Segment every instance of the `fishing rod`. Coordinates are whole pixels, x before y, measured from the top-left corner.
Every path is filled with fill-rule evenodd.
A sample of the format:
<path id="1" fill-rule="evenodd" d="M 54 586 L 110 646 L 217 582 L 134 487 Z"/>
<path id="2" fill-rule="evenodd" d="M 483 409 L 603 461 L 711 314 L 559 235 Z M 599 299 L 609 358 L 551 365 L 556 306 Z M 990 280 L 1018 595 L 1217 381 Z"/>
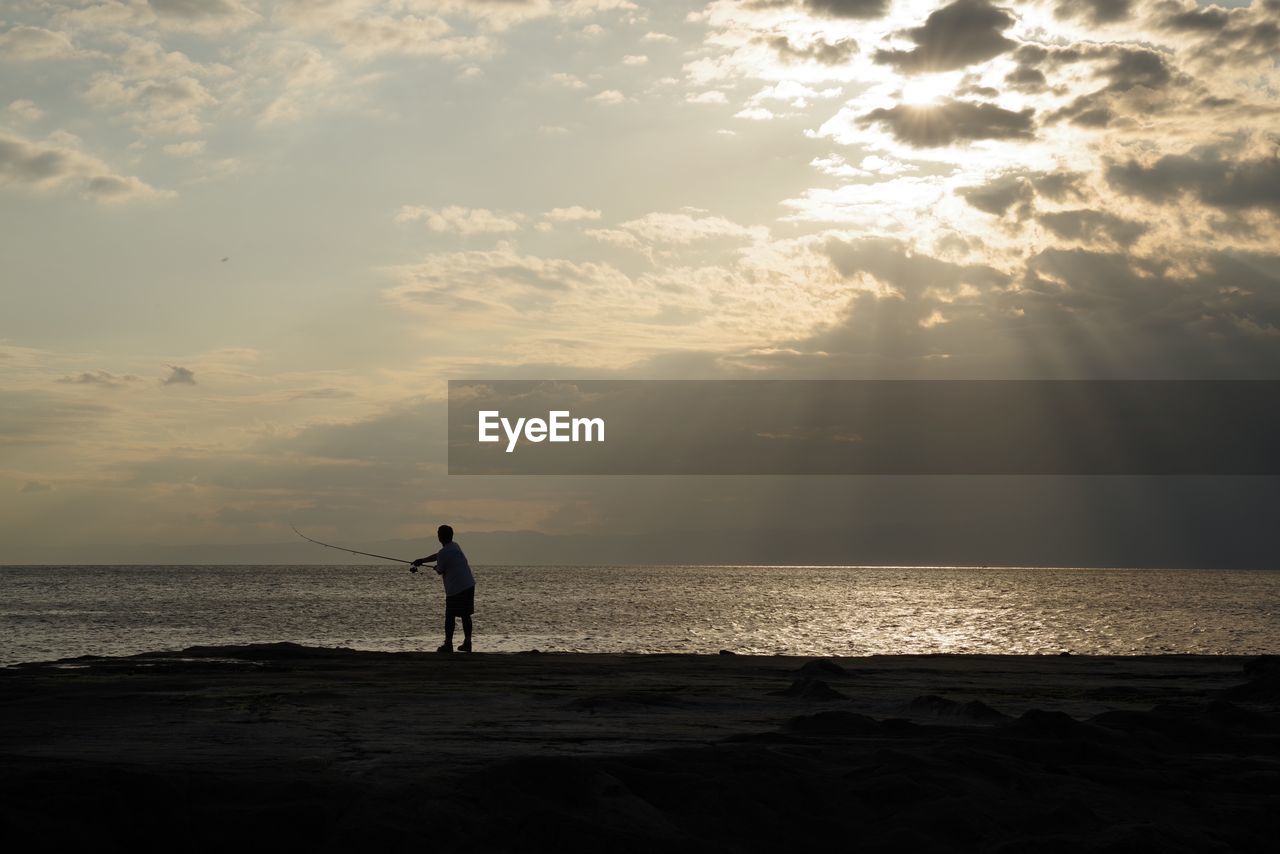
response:
<path id="1" fill-rule="evenodd" d="M 290 522 L 291 529 L 302 538 L 318 545 L 346 552 L 351 554 L 371 557 L 385 560 L 412 565 L 413 561 L 382 555 L 360 551 L 336 545 L 321 542 L 303 534 Z"/>

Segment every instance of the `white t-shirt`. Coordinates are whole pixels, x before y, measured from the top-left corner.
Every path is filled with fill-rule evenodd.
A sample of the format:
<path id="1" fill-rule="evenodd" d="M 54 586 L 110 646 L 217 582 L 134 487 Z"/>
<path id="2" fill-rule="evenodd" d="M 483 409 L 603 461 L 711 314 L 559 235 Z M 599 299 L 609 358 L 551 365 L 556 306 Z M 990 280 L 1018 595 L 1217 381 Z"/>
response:
<path id="1" fill-rule="evenodd" d="M 456 542 L 451 542 L 444 545 L 437 554 L 436 570 L 442 577 L 446 595 L 451 596 L 464 591 L 476 583 L 468 562 L 464 554 Z"/>

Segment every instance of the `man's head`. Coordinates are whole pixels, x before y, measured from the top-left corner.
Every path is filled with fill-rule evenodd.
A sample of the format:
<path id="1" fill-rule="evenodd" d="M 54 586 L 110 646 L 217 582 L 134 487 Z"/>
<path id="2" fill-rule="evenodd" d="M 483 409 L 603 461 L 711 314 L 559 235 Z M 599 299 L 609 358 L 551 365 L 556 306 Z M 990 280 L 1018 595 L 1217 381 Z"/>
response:
<path id="1" fill-rule="evenodd" d="M 439 541 L 442 545 L 453 541 L 454 532 L 451 526 L 447 525 L 440 525 L 437 533 Z"/>

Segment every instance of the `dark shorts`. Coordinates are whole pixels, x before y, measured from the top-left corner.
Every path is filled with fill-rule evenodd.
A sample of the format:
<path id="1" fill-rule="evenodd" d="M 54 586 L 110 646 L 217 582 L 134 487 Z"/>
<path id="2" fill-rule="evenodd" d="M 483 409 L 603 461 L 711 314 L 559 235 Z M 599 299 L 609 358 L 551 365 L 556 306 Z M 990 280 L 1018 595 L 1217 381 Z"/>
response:
<path id="1" fill-rule="evenodd" d="M 446 597 L 446 617 L 461 616 L 468 616 L 474 614 L 474 603 L 475 585 L 465 590 Z"/>

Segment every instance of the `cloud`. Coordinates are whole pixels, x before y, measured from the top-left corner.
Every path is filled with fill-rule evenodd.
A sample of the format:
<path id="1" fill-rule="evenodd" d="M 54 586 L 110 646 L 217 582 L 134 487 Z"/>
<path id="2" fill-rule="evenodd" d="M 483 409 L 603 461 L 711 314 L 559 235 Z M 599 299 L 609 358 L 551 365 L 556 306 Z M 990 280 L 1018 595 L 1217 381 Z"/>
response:
<path id="1" fill-rule="evenodd" d="M 1039 222 L 1059 237 L 1087 244 L 1112 244 L 1126 248 L 1148 231 L 1147 226 L 1101 211 L 1077 209 L 1042 214 L 1038 218 Z"/>
<path id="2" fill-rule="evenodd" d="M 53 31 L 33 26 L 15 26 L 0 33 L 0 59 L 23 62 L 73 58 L 82 55 L 66 33 Z"/>
<path id="3" fill-rule="evenodd" d="M 408 15 L 400 17 L 383 16 L 348 22 L 338 30 L 343 52 L 359 60 L 370 60 L 387 55 L 410 56 L 429 56 L 452 60 L 474 60 L 488 58 L 496 49 L 491 40 L 484 36 L 474 37 L 449 36 L 451 29 L 447 22 L 435 17 L 421 18 Z"/>
<path id="4" fill-rule="evenodd" d="M 567 223 L 584 221 L 599 220 L 602 214 L 600 210 L 575 205 L 568 207 L 554 208 L 545 212 L 542 217 L 548 221 L 556 223 Z"/>
<path id="5" fill-rule="evenodd" d="M 453 27 L 442 14 L 464 14 L 471 8 L 489 7 L 499 14 L 506 9 L 517 12 L 528 5 L 520 3 L 487 3 L 459 4 L 450 2 L 423 4 L 411 3 L 371 4 L 338 0 L 316 4 L 309 0 L 291 0 L 280 5 L 273 13 L 273 19 L 302 34 L 325 37 L 336 45 L 343 54 L 363 63 L 387 56 L 425 56 L 453 60 L 473 60 L 489 58 L 498 47 L 487 34 L 455 36 Z M 407 8 L 432 14 L 398 14 Z"/>
<path id="6" fill-rule="evenodd" d="M 37 107 L 35 103 L 27 99 L 19 99 L 11 102 L 6 108 L 5 113 L 15 122 L 23 125 L 36 123 L 44 117 L 44 112 Z"/>
<path id="7" fill-rule="evenodd" d="M 767 101 L 778 101 L 787 103 L 791 107 L 799 109 L 807 107 L 814 100 L 834 98 L 842 94 L 842 87 L 836 86 L 819 90 L 793 80 L 783 80 L 771 86 L 767 86 L 752 95 L 747 102 L 747 106 L 760 106 Z"/>
<path id="8" fill-rule="evenodd" d="M 102 161 L 71 146 L 65 137 L 61 142 L 35 142 L 0 130 L 0 186 L 19 187 L 39 191 L 50 191 L 69 186 L 77 187 L 84 197 L 106 204 L 118 204 L 137 201 L 151 201 L 174 197 L 173 192 L 155 189 L 137 177 L 117 175 Z"/>
<path id="9" fill-rule="evenodd" d="M 648 56 L 644 55 L 625 55 L 622 59 L 622 64 L 630 66 L 638 66 L 647 64 L 649 60 Z"/>
<path id="10" fill-rule="evenodd" d="M 583 89 L 587 88 L 587 84 L 575 75 L 563 72 L 556 72 L 551 74 L 549 79 L 553 82 L 566 88 L 573 89 Z"/>
<path id="11" fill-rule="evenodd" d="M 192 158 L 203 154 L 207 143 L 203 140 L 189 140 L 181 143 L 170 144 L 163 146 L 162 151 L 168 156 L 176 158 Z"/>
<path id="12" fill-rule="evenodd" d="M 625 95 L 616 89 L 603 90 L 587 99 L 593 102 L 606 105 L 614 105 L 622 103 L 627 100 Z"/>
<path id="13" fill-rule="evenodd" d="M 588 235 L 604 241 L 633 248 L 646 244 L 685 245 L 713 239 L 756 240 L 768 235 L 767 228 L 743 226 L 722 217 L 679 212 L 675 213 L 665 213 L 653 212 L 639 218 L 622 223 L 615 229 L 599 229 L 586 231 Z"/>
<path id="14" fill-rule="evenodd" d="M 1132 13 L 1133 0 L 1058 0 L 1055 10 L 1055 17 L 1063 20 L 1075 18 L 1084 20 L 1091 24 L 1096 25 L 1118 22 L 1128 19 Z"/>
<path id="15" fill-rule="evenodd" d="M 718 218 L 699 225 L 707 234 L 690 234 L 684 223 L 653 217 L 627 224 L 644 233 L 648 241 L 621 227 L 588 231 L 586 235 L 638 250 L 649 258 L 650 267 L 629 275 L 611 263 L 523 254 L 505 242 L 490 250 L 431 254 L 419 263 L 389 269 L 398 284 L 386 294 L 392 303 L 412 313 L 437 318 L 447 311 L 450 326 L 460 334 L 450 337 L 449 356 L 472 375 L 482 375 L 486 365 L 528 376 L 548 375 L 569 365 L 579 369 L 620 368 L 640 358 L 684 347 L 708 351 L 809 329 L 827 308 L 840 302 L 844 288 L 828 273 L 828 265 L 796 268 L 779 260 L 785 250 L 775 246 L 769 258 L 749 259 L 751 251 L 767 252 L 756 240 L 768 236 L 764 228 L 750 230 Z M 695 213 L 679 212 L 695 220 L 709 218 Z M 636 267 L 638 259 L 627 257 L 627 266 Z M 696 258 L 701 264 L 681 263 Z"/>
<path id="16" fill-rule="evenodd" d="M 1003 32 L 1015 23 L 1014 15 L 984 0 L 957 0 L 932 12 L 921 26 L 907 30 L 905 34 L 916 46 L 910 50 L 877 50 L 874 61 L 895 67 L 904 73 L 934 72 L 958 69 L 985 61 L 1016 47 L 1017 43 L 1003 36 Z"/>
<path id="17" fill-rule="evenodd" d="M 418 264 L 397 267 L 390 271 L 403 283 L 389 291 L 390 298 L 401 306 L 414 310 L 443 307 L 455 311 L 459 324 L 469 319 L 480 321 L 487 315 L 507 316 L 521 330 L 528 331 L 528 312 L 548 312 L 573 291 L 623 293 L 631 286 L 631 280 L 610 265 L 522 255 L 505 243 L 492 250 L 433 254 Z"/>
<path id="18" fill-rule="evenodd" d="M 161 384 L 166 386 L 186 384 L 187 385 L 197 385 L 194 372 L 185 367 L 174 365 L 168 365 L 170 372 L 169 376 L 163 379 Z"/>
<path id="19" fill-rule="evenodd" d="M 62 384 L 85 385 L 93 385 L 113 388 L 131 383 L 140 382 L 142 378 L 131 374 L 119 375 L 103 370 L 98 370 L 60 378 L 56 381 Z"/>
<path id="20" fill-rule="evenodd" d="M 1159 203 L 1172 200 L 1184 193 L 1189 193 L 1208 205 L 1229 210 L 1257 208 L 1280 212 L 1280 157 L 1274 156 L 1236 161 L 1225 159 L 1212 149 L 1205 149 L 1194 153 L 1178 155 L 1170 154 L 1151 161 L 1130 160 L 1109 163 L 1105 173 L 1108 182 L 1122 192 Z"/>
<path id="21" fill-rule="evenodd" d="M 42 445 L 60 442 L 69 437 L 77 441 L 100 430 L 116 410 L 100 403 L 88 402 L 80 395 L 55 394 L 42 391 L 29 391 L 0 389 L 0 445 Z"/>
<path id="22" fill-rule="evenodd" d="M 469 236 L 481 234 L 508 233 L 522 229 L 523 215 L 480 208 L 469 208 L 458 206 L 450 206 L 440 209 L 406 205 L 396 214 L 395 221 L 402 223 L 424 221 L 431 231 Z"/>
<path id="23" fill-rule="evenodd" d="M 1037 196 L 1057 202 L 1062 202 L 1068 199 L 1082 200 L 1085 196 L 1081 186 L 1082 174 L 1069 172 L 1040 172 L 1028 170 L 1015 170 L 995 176 L 985 184 L 974 186 L 964 186 L 957 189 L 957 194 L 974 208 L 996 216 L 1002 216 L 1012 209 L 1018 222 L 1032 216 Z"/>
<path id="24" fill-rule="evenodd" d="M 261 21 L 261 17 L 241 0 L 123 0 L 107 0 L 103 2 L 80 0 L 77 8 L 61 8 L 52 17 L 56 23 L 69 29 L 87 33 L 112 33 L 158 29 L 168 32 L 189 33 L 210 36 L 242 30 Z"/>
<path id="25" fill-rule="evenodd" d="M 965 265 L 943 261 L 921 253 L 912 252 L 909 246 L 901 241 L 879 238 L 854 240 L 829 239 L 822 248 L 836 271 L 845 278 L 868 275 L 892 287 L 900 296 L 925 295 L 932 289 L 954 290 L 965 284 L 986 289 L 1007 284 L 1008 275 L 986 265 Z"/>
<path id="26" fill-rule="evenodd" d="M 1117 116 L 1116 112 L 1107 105 L 1106 101 L 1095 96 L 1086 95 L 1077 98 L 1069 104 L 1055 111 L 1048 116 L 1049 121 L 1067 120 L 1072 124 L 1086 128 L 1104 128 L 1110 125 Z"/>
<path id="27" fill-rule="evenodd" d="M 829 42 L 821 38 L 816 38 L 806 44 L 798 44 L 785 35 L 769 38 L 766 42 L 784 62 L 799 62 L 810 61 L 829 66 L 841 65 L 848 62 L 859 50 L 857 42 L 850 38 L 839 39 Z"/>
<path id="28" fill-rule="evenodd" d="M 355 393 L 347 390 L 330 387 L 320 387 L 309 389 L 299 390 L 289 395 L 289 400 L 311 400 L 346 399 L 356 397 Z"/>
<path id="29" fill-rule="evenodd" d="M 726 104 L 728 100 L 724 92 L 717 90 L 708 90 L 700 93 L 688 93 L 685 98 L 686 102 L 693 104 Z"/>
<path id="30" fill-rule="evenodd" d="M 1102 68 L 1099 73 L 1109 81 L 1105 91 L 1116 92 L 1125 92 L 1139 86 L 1151 89 L 1158 89 L 1167 86 L 1174 78 L 1166 57 L 1158 52 L 1143 48 L 1107 48 L 1102 55 L 1111 57 L 1111 62 Z"/>
<path id="31" fill-rule="evenodd" d="M 226 77 L 232 71 L 224 66 L 200 64 L 179 52 L 169 52 L 156 42 L 135 38 L 129 40 L 127 49 L 118 57 L 116 70 L 99 72 L 93 75 L 84 94 L 85 101 L 98 108 L 122 111 L 135 129 L 142 133 L 161 135 L 195 135 L 205 127 L 203 112 L 219 103 L 218 99 L 206 88 L 202 79 Z"/>
<path id="32" fill-rule="evenodd" d="M 861 124 L 879 123 L 886 127 L 893 136 L 902 142 L 915 147 L 941 147 L 960 141 L 986 139 L 1032 139 L 1034 109 L 1029 108 L 1016 112 L 1004 109 L 992 104 L 953 100 L 948 100 L 936 106 L 898 105 L 891 108 L 878 108 L 861 117 Z"/>
<path id="33" fill-rule="evenodd" d="M 802 0 L 802 5 L 815 14 L 833 18 L 860 20 L 876 19 L 884 16 L 888 9 L 889 0 Z"/>
<path id="34" fill-rule="evenodd" d="M 1081 199 L 1085 197 L 1083 182 L 1085 177 L 1083 173 L 1067 171 L 1057 171 L 1053 172 L 1031 173 L 1032 182 L 1038 194 L 1054 201 L 1061 202 L 1070 198 Z"/>
<path id="35" fill-rule="evenodd" d="M 350 106 L 353 102 L 349 88 L 344 86 L 343 70 L 340 63 L 315 46 L 302 43 L 273 44 L 252 53 L 248 65 L 251 73 L 267 80 L 278 81 L 275 95 L 259 113 L 258 124 L 265 127 L 285 125 L 298 121 L 307 113 L 336 106 Z"/>
<path id="36" fill-rule="evenodd" d="M 239 30 L 252 25 L 260 19 L 258 14 L 238 0 L 147 0 L 147 4 L 154 13 L 158 24 L 165 29 L 211 35 Z"/>
<path id="37" fill-rule="evenodd" d="M 1041 70 L 1034 68 L 1020 65 L 1011 71 L 1005 76 L 1004 81 L 1008 86 L 1016 91 L 1035 93 L 1044 91 L 1047 87 L 1047 79 Z"/>
<path id="38" fill-rule="evenodd" d="M 1019 220 L 1024 219 L 1030 215 L 1035 195 L 1031 182 L 1026 176 L 1019 174 L 1012 174 L 998 177 L 985 185 L 961 188 L 956 192 L 972 206 L 984 212 L 1002 217 L 1011 207 L 1015 209 Z"/>
<path id="39" fill-rule="evenodd" d="M 30 480 L 25 483 L 20 492 L 24 494 L 35 494 L 52 492 L 56 489 L 52 484 L 40 481 Z"/>
<path id="40" fill-rule="evenodd" d="M 1032 94 L 1050 89 L 1043 69 L 1059 73 L 1064 67 L 1082 63 L 1089 64 L 1094 77 L 1106 81 L 1102 87 L 1076 96 L 1073 100 L 1048 115 L 1050 121 L 1067 120 L 1080 127 L 1093 128 L 1107 127 L 1121 115 L 1128 119 L 1135 113 L 1157 114 L 1177 105 L 1188 89 L 1189 78 L 1175 70 L 1171 58 L 1163 52 L 1143 46 L 1116 44 L 1091 44 L 1048 47 L 1026 43 L 1015 52 L 1014 57 L 1018 64 L 1004 80 L 1015 88 Z M 1056 90 L 1060 93 L 1070 90 L 1064 87 Z"/>
<path id="41" fill-rule="evenodd" d="M 1258 61 L 1271 61 L 1280 45 L 1280 26 L 1275 18 L 1280 9 L 1273 0 L 1262 0 L 1246 6 L 1229 8 L 1214 4 L 1207 7 L 1177 0 L 1160 0 L 1154 4 L 1154 23 L 1162 30 L 1176 34 L 1193 43 L 1192 55 L 1208 64 L 1252 68 Z"/>
<path id="42" fill-rule="evenodd" d="M 1246 378 L 1272 376 L 1280 343 L 1280 255 L 1248 256 L 1225 252 L 1206 253 L 1201 269 L 1186 276 L 1161 258 L 1139 259 L 1117 245 L 1106 249 L 1051 247 L 1035 252 L 1006 272 L 983 264 L 959 264 L 934 257 L 903 241 L 880 238 L 830 239 L 823 248 L 836 272 L 858 286 L 844 311 L 818 331 L 804 337 L 775 340 L 770 350 L 724 357 L 762 371 L 883 378 L 886 374 L 959 377 L 986 376 L 1105 379 L 1125 376 Z M 1086 211 L 1079 217 L 1085 233 L 1100 223 Z"/>

